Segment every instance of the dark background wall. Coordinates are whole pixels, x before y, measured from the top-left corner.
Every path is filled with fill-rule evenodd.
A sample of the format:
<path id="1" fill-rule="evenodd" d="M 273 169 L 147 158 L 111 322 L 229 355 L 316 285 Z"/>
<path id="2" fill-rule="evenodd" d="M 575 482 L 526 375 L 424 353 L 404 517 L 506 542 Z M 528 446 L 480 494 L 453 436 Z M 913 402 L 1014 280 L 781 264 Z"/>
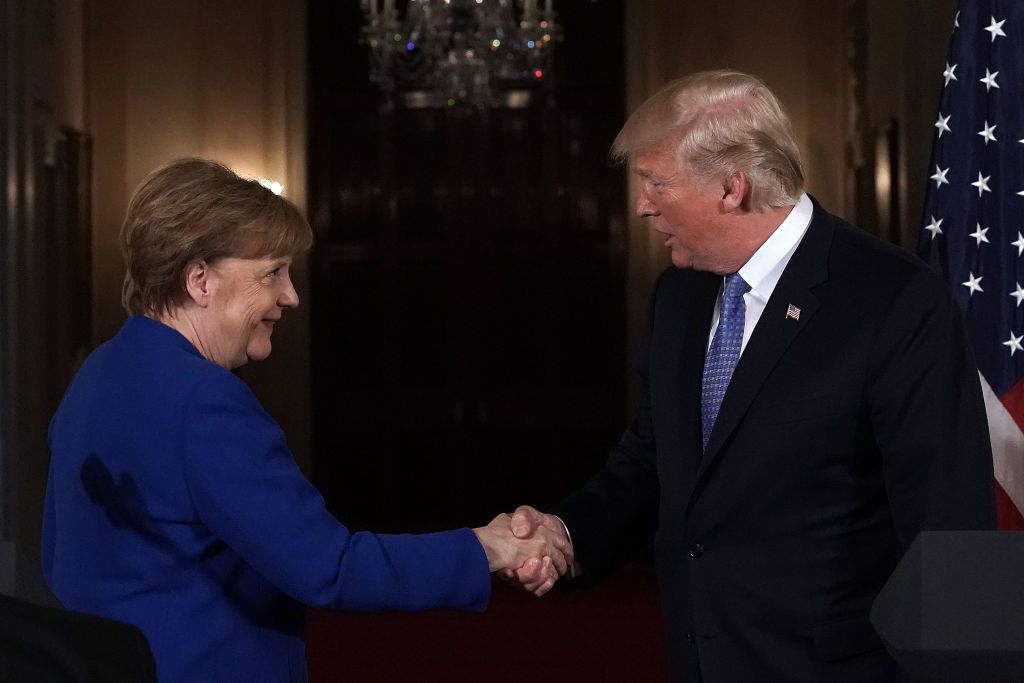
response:
<path id="1" fill-rule="evenodd" d="M 318 242 L 311 258 L 311 342 L 317 365 L 313 383 L 314 480 L 340 518 L 353 525 L 394 530 L 427 530 L 483 522 L 523 501 L 548 506 L 593 471 L 624 421 L 624 173 L 607 162 L 607 150 L 624 114 L 622 5 L 606 1 L 564 4 L 560 14 L 566 37 L 559 49 L 555 89 L 534 91 L 533 106 L 471 113 L 454 109 L 388 109 L 368 75 L 366 49 L 357 42 L 363 18 L 355 5 L 313 1 L 310 12 L 309 207 Z"/>

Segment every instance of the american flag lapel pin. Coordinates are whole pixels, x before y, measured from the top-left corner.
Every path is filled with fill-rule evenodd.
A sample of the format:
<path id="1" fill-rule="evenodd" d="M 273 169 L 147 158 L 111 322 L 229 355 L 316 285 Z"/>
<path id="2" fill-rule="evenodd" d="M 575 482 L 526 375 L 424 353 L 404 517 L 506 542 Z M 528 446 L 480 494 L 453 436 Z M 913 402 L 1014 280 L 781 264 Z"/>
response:
<path id="1" fill-rule="evenodd" d="M 786 315 L 786 319 L 799 320 L 801 309 L 792 304 L 789 304 L 787 310 Z"/>

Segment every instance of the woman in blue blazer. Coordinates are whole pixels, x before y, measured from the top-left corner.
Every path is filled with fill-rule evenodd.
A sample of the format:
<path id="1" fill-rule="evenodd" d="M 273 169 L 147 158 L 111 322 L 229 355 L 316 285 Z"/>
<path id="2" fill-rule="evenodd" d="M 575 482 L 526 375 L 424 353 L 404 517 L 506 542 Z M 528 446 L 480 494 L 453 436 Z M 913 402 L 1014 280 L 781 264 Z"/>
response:
<path id="1" fill-rule="evenodd" d="M 43 533 L 43 565 L 48 584 L 66 607 L 128 622 L 143 629 L 153 649 L 160 681 L 304 681 L 303 604 L 357 610 L 452 608 L 483 611 L 490 596 L 489 572 L 541 562 L 545 573 L 531 587 L 543 593 L 566 568 L 566 550 L 547 538 L 516 541 L 503 514 L 486 527 L 420 535 L 352 534 L 326 510 L 322 498 L 296 467 L 281 430 L 231 368 L 269 356 L 272 332 L 283 311 L 299 304 L 288 273 L 292 258 L 310 247 L 313 233 L 296 208 L 260 185 L 208 160 L 192 159 L 173 163 L 151 174 L 132 198 L 120 236 L 127 267 L 122 300 L 130 316 L 117 335 L 90 354 L 68 389 L 48 430 L 51 457 Z"/>

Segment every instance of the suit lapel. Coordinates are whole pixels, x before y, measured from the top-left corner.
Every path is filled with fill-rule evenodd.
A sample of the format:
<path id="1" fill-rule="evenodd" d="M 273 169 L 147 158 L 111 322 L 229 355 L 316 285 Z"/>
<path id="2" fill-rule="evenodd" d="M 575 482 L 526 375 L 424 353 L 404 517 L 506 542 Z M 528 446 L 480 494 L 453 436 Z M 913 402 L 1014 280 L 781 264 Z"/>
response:
<path id="1" fill-rule="evenodd" d="M 710 468 L 721 454 L 723 446 L 738 426 L 770 373 L 792 342 L 812 319 L 820 304 L 812 289 L 827 279 L 827 261 L 834 228 L 829 216 L 815 203 L 812 221 L 800 244 L 783 273 L 764 310 L 738 363 L 725 396 L 698 471 L 695 493 L 699 492 Z M 790 305 L 800 310 L 798 318 L 788 314 Z"/>

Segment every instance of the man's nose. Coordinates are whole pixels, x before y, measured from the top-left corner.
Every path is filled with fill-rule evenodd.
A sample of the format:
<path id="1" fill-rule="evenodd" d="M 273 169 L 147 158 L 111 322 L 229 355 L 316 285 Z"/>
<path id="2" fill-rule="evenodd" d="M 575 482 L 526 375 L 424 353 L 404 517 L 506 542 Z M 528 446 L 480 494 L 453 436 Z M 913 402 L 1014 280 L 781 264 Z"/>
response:
<path id="1" fill-rule="evenodd" d="M 638 198 L 636 208 L 636 212 L 638 216 L 643 217 L 655 216 L 659 213 L 655 204 L 648 199 L 643 193 Z"/>

